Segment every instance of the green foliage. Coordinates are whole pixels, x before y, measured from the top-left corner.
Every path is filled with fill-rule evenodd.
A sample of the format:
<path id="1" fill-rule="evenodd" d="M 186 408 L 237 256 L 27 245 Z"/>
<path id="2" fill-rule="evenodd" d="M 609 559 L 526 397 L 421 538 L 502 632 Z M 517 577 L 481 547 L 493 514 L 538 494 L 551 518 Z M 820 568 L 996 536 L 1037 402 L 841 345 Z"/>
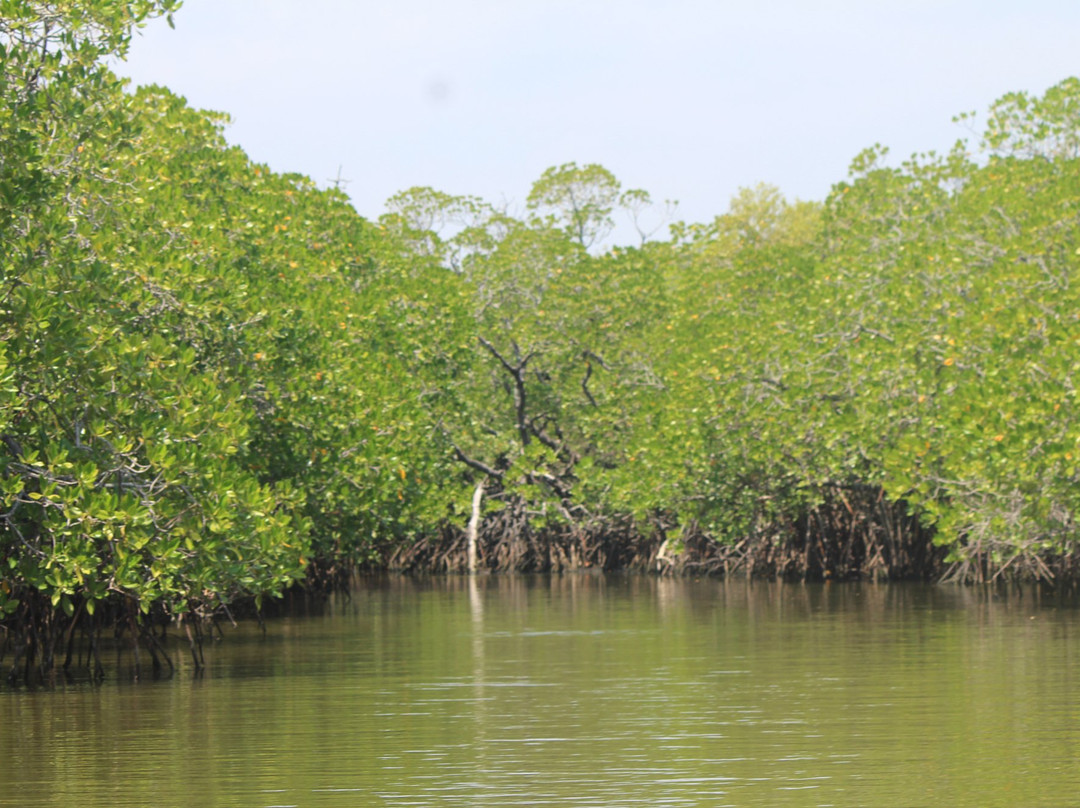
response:
<path id="1" fill-rule="evenodd" d="M 1040 97 L 1034 97 L 1024 91 L 1006 94 L 991 106 L 982 145 L 999 155 L 1012 155 L 1029 159 L 1034 157 L 1070 159 L 1080 157 L 1080 79 L 1071 77 L 1050 88 Z M 965 119 L 973 116 L 963 115 L 957 119 Z"/>
<path id="2" fill-rule="evenodd" d="M 433 348 L 423 332 L 442 316 L 451 317 L 456 278 L 435 265 L 401 261 L 402 243 L 360 219 L 339 194 L 319 191 L 304 177 L 274 175 L 225 143 L 220 131 L 224 116 L 195 111 L 164 89 L 150 87 L 130 96 L 97 59 L 123 51 L 132 25 L 175 4 L 13 4 L 4 20 L 5 74 L 1 175 L 0 380 L 0 613 L 35 623 L 42 639 L 56 631 L 48 610 L 97 612 L 102 601 L 175 615 L 208 613 L 238 598 L 271 596 L 303 576 L 310 561 L 365 561 L 384 542 L 433 523 L 426 487 L 438 488 L 440 457 L 411 448 L 421 410 L 410 383 L 415 351 Z"/>
<path id="3" fill-rule="evenodd" d="M 341 194 L 255 164 L 221 137 L 225 116 L 195 110 L 162 87 L 127 93 L 101 60 L 124 52 L 133 26 L 177 7 L 172 1 L 33 3 L 0 1 L 0 608 L 0 619 L 30 621 L 46 633 L 102 606 L 177 614 L 207 614 L 237 598 L 273 596 L 315 567 L 324 573 L 379 559 L 385 551 L 464 522 L 477 481 L 483 480 L 492 510 L 515 502 L 536 526 L 665 517 L 725 542 L 765 533 L 809 512 L 833 491 L 860 485 L 909 504 L 960 557 L 975 548 L 1004 565 L 1023 555 L 1072 551 L 1076 540 L 1080 432 L 1075 415 L 1080 199 L 1076 146 L 1080 82 L 1069 78 L 1040 97 L 1008 94 L 991 108 L 981 164 L 960 144 L 947 155 L 922 155 L 891 168 L 880 146 L 863 152 L 823 204 L 787 201 L 770 185 L 742 190 L 710 225 L 675 225 L 669 241 L 649 241 L 637 218 L 652 202 L 597 165 L 550 168 L 534 185 L 522 219 L 477 199 L 417 187 L 394 197 L 378 226 L 358 217 Z M 643 242 L 636 248 L 602 248 L 620 208 L 634 216 Z"/>
<path id="4" fill-rule="evenodd" d="M 831 491 L 871 486 L 907 503 L 938 529 L 939 540 L 965 551 L 992 546 L 1002 564 L 1014 553 L 1067 552 L 1074 541 L 1075 430 L 1071 413 L 1075 320 L 1071 278 L 1077 262 L 1077 193 L 1072 142 L 1079 83 L 1069 79 L 1038 98 L 1009 95 L 994 105 L 984 142 L 995 152 L 987 164 L 974 163 L 962 142 L 945 155 L 919 155 L 895 168 L 886 164 L 887 150 L 875 146 L 854 159 L 850 181 L 838 184 L 824 205 L 786 201 L 769 185 L 741 191 L 710 227 L 676 225 L 673 242 L 595 255 L 581 252 L 608 231 L 619 183 L 598 167 L 550 169 L 534 189 L 530 204 L 555 213 L 509 226 L 494 246 L 461 265 L 475 291 L 478 331 L 498 346 L 488 354 L 487 383 L 462 388 L 453 413 L 438 416 L 466 458 L 507 463 L 520 482 L 557 476 L 562 513 L 674 513 L 682 523 L 694 521 L 719 539 L 749 536 L 808 512 Z M 514 414 L 516 405 L 506 373 L 526 356 L 528 416 L 559 432 L 553 448 L 563 459 L 533 452 Z M 582 356 L 603 357 L 603 398 L 584 394 Z M 533 485 L 520 494 L 542 511 L 544 492 Z M 605 322 L 619 324 L 606 338 L 596 327 Z"/>
<path id="5" fill-rule="evenodd" d="M 613 212 L 622 197 L 635 204 L 640 200 L 635 196 L 625 197 L 620 193 L 621 185 L 611 172 L 596 163 L 580 167 L 574 162 L 550 168 L 534 183 L 527 200 L 529 210 L 539 213 L 547 212 L 549 223 L 562 228 L 569 238 L 587 250 L 608 236 L 614 227 Z"/>

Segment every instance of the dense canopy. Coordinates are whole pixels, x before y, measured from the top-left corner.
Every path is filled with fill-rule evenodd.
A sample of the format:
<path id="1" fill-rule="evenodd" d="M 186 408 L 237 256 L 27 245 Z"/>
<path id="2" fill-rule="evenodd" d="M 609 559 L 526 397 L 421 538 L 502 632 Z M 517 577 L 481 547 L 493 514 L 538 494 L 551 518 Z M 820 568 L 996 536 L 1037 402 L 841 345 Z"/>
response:
<path id="1" fill-rule="evenodd" d="M 119 625 L 154 650 L 154 623 L 196 619 L 280 593 L 294 583 L 328 586 L 361 565 L 425 569 L 563 569 L 584 566 L 732 570 L 810 577 L 938 575 L 979 581 L 1006 573 L 1048 580 L 1075 575 L 1080 427 L 1075 417 L 1080 321 L 1080 80 L 1068 78 L 1042 95 L 1006 94 L 988 112 L 981 142 L 891 165 L 878 145 L 862 153 L 824 202 L 790 202 L 769 185 L 743 190 L 711 224 L 666 223 L 645 191 L 629 190 L 598 164 L 553 166 L 538 179 L 520 216 L 475 198 L 415 187 L 392 198 L 378 224 L 357 217 L 343 194 L 256 164 L 222 138 L 223 115 L 194 110 L 163 87 L 127 89 L 102 64 L 125 49 L 133 25 L 176 8 L 173 0 L 0 1 L 0 618 L 14 666 L 47 671 L 73 639 Z M 626 214 L 636 224 L 640 243 L 610 247 L 613 220 Z"/>

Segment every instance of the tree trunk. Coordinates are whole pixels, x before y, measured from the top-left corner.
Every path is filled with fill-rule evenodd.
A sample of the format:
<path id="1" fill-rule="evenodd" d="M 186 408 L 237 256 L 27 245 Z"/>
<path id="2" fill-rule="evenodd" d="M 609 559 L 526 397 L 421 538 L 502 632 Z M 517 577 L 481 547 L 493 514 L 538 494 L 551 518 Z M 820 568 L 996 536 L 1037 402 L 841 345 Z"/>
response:
<path id="1" fill-rule="evenodd" d="M 477 539 L 481 514 L 481 506 L 485 482 L 481 480 L 476 486 L 472 499 L 472 513 L 466 530 L 467 550 L 467 564 L 469 575 L 475 574 L 477 562 Z"/>

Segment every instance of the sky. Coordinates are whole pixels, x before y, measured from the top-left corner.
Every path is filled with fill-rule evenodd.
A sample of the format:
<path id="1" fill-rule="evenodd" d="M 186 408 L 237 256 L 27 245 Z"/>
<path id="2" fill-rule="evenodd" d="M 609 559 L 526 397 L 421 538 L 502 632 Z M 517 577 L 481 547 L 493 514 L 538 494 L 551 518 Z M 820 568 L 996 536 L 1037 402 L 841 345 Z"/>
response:
<path id="1" fill-rule="evenodd" d="M 979 139 L 951 120 L 958 112 L 983 111 L 999 96 L 1016 89 L 1036 93 L 1080 71 L 1080 3 L 1075 0 L 796 0 L 394 0 L 185 0 L 172 28 L 155 19 L 135 38 L 127 61 L 114 67 L 137 84 L 161 84 L 186 97 L 193 106 L 227 112 L 234 118 L 226 137 L 275 171 L 307 174 L 323 187 L 339 176 L 359 213 L 375 219 L 390 195 L 417 185 L 476 196 L 520 210 L 532 184 L 546 168 L 572 161 L 605 165 L 628 188 L 643 188 L 657 201 L 678 200 L 678 220 L 703 223 L 724 212 L 737 188 L 764 182 L 778 186 L 789 198 L 823 199 L 861 150 L 878 142 L 898 161 L 925 150 L 947 151 L 958 138 Z"/>

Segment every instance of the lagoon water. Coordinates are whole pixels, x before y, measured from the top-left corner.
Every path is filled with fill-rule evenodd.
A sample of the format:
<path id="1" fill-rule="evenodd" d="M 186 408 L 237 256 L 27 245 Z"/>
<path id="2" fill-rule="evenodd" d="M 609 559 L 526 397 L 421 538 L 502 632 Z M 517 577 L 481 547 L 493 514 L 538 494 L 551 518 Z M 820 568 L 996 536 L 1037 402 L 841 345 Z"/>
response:
<path id="1" fill-rule="evenodd" d="M 50 690 L 0 690 L 0 806 L 426 806 L 1054 806 L 1080 802 L 1080 610 L 1025 594 L 995 597 L 984 590 L 915 585 L 801 585 L 571 575 L 413 580 L 376 578 L 320 609 L 268 621 L 265 636 L 253 623 L 225 629 L 225 639 L 206 649 L 208 668 L 197 677 L 179 644 L 173 649 L 179 669 L 171 679 L 131 683 L 125 658 L 110 662 L 105 684 L 62 684 Z"/>

